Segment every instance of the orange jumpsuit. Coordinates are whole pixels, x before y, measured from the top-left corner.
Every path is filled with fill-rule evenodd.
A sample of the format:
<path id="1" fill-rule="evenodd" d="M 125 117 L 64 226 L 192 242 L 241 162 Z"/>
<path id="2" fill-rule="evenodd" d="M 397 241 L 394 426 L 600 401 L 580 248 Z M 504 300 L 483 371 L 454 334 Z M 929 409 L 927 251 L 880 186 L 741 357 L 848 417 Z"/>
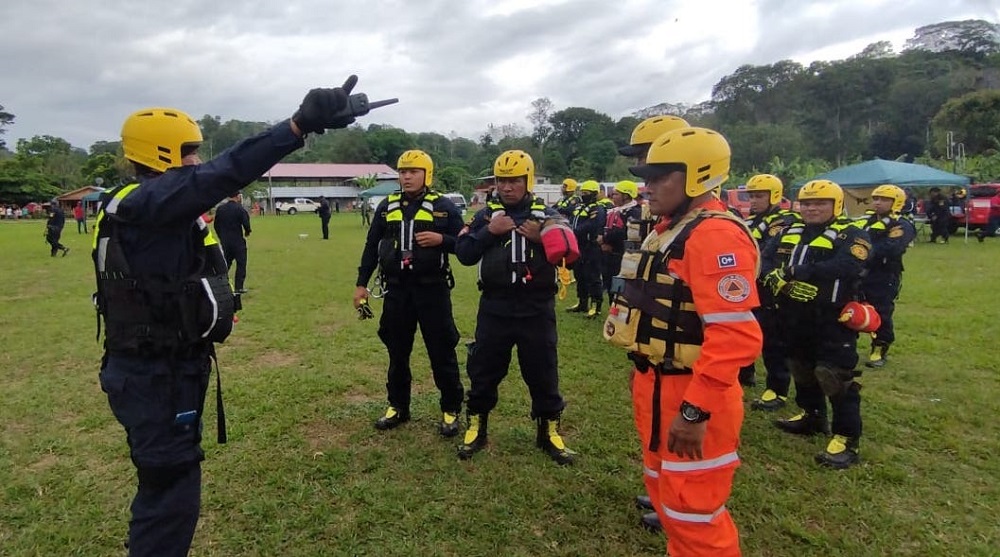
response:
<path id="1" fill-rule="evenodd" d="M 730 495 L 735 470 L 739 465 L 737 450 L 744 412 L 738 374 L 740 368 L 754 361 L 762 350 L 762 332 L 751 311 L 759 305 L 756 287 L 758 251 L 754 241 L 734 223 L 721 218 L 705 218 L 692 229 L 684 244 L 683 257 L 667 259 L 667 271 L 690 289 L 694 310 L 700 318 L 703 338 L 699 353 L 685 374 L 660 373 L 653 367 L 637 369 L 633 386 L 633 401 L 636 421 L 643 444 L 644 477 L 647 490 L 668 538 L 667 551 L 673 557 L 727 557 L 740 555 L 738 531 L 724 504 Z M 711 414 L 704 439 L 702 460 L 683 459 L 667 450 L 669 429 L 684 400 Z M 713 211 L 725 211 L 725 207 L 719 200 L 712 200 L 698 207 Z M 663 234 L 669 223 L 660 221 L 650 236 Z M 658 394 L 660 410 L 654 414 Z"/>

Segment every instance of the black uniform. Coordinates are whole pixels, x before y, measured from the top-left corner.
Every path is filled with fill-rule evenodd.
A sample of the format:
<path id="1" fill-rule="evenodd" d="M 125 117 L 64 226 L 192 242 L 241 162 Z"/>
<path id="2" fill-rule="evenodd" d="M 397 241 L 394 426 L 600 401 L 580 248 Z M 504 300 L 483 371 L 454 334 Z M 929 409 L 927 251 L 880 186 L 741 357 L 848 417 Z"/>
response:
<path id="1" fill-rule="evenodd" d="M 608 249 L 603 252 L 605 271 L 603 286 L 609 297 L 609 305 L 615 286 L 614 277 L 619 273 L 623 256 L 627 248 L 635 249 L 639 246 L 629 240 L 629 223 L 635 223 L 642 220 L 643 206 L 635 201 L 631 201 L 607 213 L 602 237 L 603 243 Z"/>
<path id="2" fill-rule="evenodd" d="M 784 345 L 778 327 L 777 305 L 774 297 L 768 289 L 763 287 L 760 281 L 763 274 L 758 279 L 758 289 L 761 305 L 753 311 L 761 327 L 764 336 L 762 357 L 766 372 L 766 388 L 771 390 L 780 397 L 787 397 L 791 381 L 791 376 L 786 365 Z M 797 220 L 797 215 L 776 205 L 765 212 L 751 216 L 746 223 L 762 254 L 766 252 L 767 244 L 776 240 L 787 227 Z M 755 385 L 755 364 L 740 369 L 740 383 L 746 386 Z"/>
<path id="3" fill-rule="evenodd" d="M 951 218 L 950 205 L 948 199 L 939 192 L 936 192 L 928 199 L 925 208 L 926 215 L 931 225 L 931 235 L 930 240 L 933 244 L 939 237 L 947 244 L 950 232 Z"/>
<path id="4" fill-rule="evenodd" d="M 321 220 L 323 239 L 329 239 L 329 223 L 331 216 L 331 208 L 328 200 L 324 198 L 320 200 L 320 206 L 317 212 Z"/>
<path id="5" fill-rule="evenodd" d="M 234 289 L 238 292 L 243 292 L 245 283 L 247 260 L 247 247 L 245 237 L 251 234 L 250 217 L 243 205 L 235 201 L 229 201 L 224 203 L 217 208 L 213 225 L 225 255 L 227 266 L 232 266 L 235 261 Z"/>
<path id="6" fill-rule="evenodd" d="M 585 201 L 575 207 L 571 223 L 577 240 L 580 252 L 579 260 L 574 264 L 574 272 L 577 282 L 577 292 L 580 308 L 586 310 L 589 306 L 589 302 L 593 301 L 599 311 L 603 298 L 603 286 L 601 272 L 601 250 L 596 238 L 603 233 L 606 217 L 605 207 L 594 198 L 589 204 Z"/>
<path id="7" fill-rule="evenodd" d="M 565 196 L 557 201 L 553 206 L 557 212 L 564 216 L 567 220 L 571 220 L 576 207 L 582 202 L 578 195 L 572 194 L 574 195 Z"/>
<path id="8" fill-rule="evenodd" d="M 377 206 L 369 232 L 359 268 L 357 286 L 366 286 L 378 266 L 386 290 L 378 334 L 389 354 L 387 381 L 388 403 L 402 415 L 409 416 L 412 377 L 410 357 L 418 323 L 428 354 L 435 384 L 440 392 L 440 410 L 459 415 L 464 395 L 455 348 L 460 337 L 454 322 L 450 293 L 453 283 L 448 254 L 455 252 L 456 238 L 463 225 L 460 213 L 452 201 L 431 190 L 425 190 L 412 199 L 400 193 L 391 194 Z M 425 248 L 418 245 L 413 236 L 422 231 L 433 231 L 443 235 L 443 243 L 435 247 Z"/>
<path id="9" fill-rule="evenodd" d="M 232 324 L 232 298 L 221 253 L 209 249 L 214 242 L 200 216 L 216 204 L 258 178 L 282 158 L 303 145 L 287 121 L 238 144 L 205 164 L 168 169 L 163 175 L 141 178 L 139 185 L 113 190 L 103 199 L 102 217 L 98 222 L 94 256 L 98 280 L 98 302 L 105 319 L 105 353 L 99 379 L 116 419 L 124 426 L 138 478 L 138 490 L 132 504 L 129 531 L 129 555 L 175 557 L 187 555 L 199 516 L 201 475 L 201 416 L 209 379 L 211 340 L 223 338 Z M 211 323 L 213 304 L 219 315 L 211 328 L 222 332 L 202 337 L 206 314 Z M 211 291 L 200 289 L 204 276 L 210 277 Z"/>
<path id="10" fill-rule="evenodd" d="M 858 356 L 856 351 L 857 333 L 838 322 L 842 307 L 857 296 L 861 274 L 871 249 L 867 233 L 845 218 L 835 220 L 826 225 L 806 225 L 800 221 L 789 226 L 776 241 L 768 243 L 762 258 L 762 277 L 783 264 L 787 280 L 800 280 L 818 287 L 818 294 L 810 302 L 799 302 L 782 295 L 777 300 L 779 327 L 787 352 L 787 364 L 796 385 L 796 402 L 809 416 L 826 423 L 827 410 L 824 395 L 828 396 L 833 410 L 832 433 L 856 440 L 862 433 L 860 386 L 854 380 Z"/>
<path id="11" fill-rule="evenodd" d="M 53 202 L 51 206 L 46 224 L 46 234 L 45 238 L 50 247 L 51 256 L 54 258 L 58 251 L 62 250 L 64 256 L 70 249 L 60 243 L 60 239 L 65 223 L 65 213 L 57 203 Z"/>
<path id="12" fill-rule="evenodd" d="M 502 211 L 518 225 L 528 220 L 564 219 L 557 212 L 529 193 L 522 201 L 512 206 L 506 206 L 495 200 L 476 213 L 456 244 L 456 256 L 463 265 L 479 264 L 481 297 L 478 310 L 475 340 L 469 351 L 468 372 L 471 382 L 467 406 L 470 414 L 487 414 L 497 405 L 499 385 L 508 373 L 513 348 L 516 347 L 521 373 L 532 400 L 532 417 L 556 421 L 566 404 L 559 391 L 555 302 L 557 287 L 555 267 L 547 261 L 541 244 L 530 241 L 515 230 L 504 236 L 494 236 L 488 229 L 489 221 L 494 212 Z"/>
<path id="13" fill-rule="evenodd" d="M 867 216 L 854 223 L 868 232 L 872 245 L 871 255 L 866 264 L 866 270 L 861 287 L 863 299 L 874 306 L 881 318 L 881 325 L 873 336 L 873 346 L 881 346 L 884 352 L 894 340 L 893 316 L 895 301 L 900 291 L 903 268 L 902 257 L 916 234 L 914 226 L 909 220 L 896 216 L 887 216 L 880 218 L 870 210 Z"/>

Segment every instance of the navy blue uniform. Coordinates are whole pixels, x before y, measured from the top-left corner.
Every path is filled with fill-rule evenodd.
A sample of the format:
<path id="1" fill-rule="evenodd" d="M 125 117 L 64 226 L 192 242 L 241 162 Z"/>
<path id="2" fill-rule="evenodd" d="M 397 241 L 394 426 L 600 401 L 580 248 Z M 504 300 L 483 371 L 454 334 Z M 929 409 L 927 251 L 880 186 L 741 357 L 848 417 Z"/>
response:
<path id="1" fill-rule="evenodd" d="M 51 256 L 54 257 L 59 250 L 63 250 L 65 254 L 69 249 L 60 243 L 60 239 L 65 223 L 65 214 L 58 204 L 53 201 L 46 224 L 46 241 L 50 246 Z"/>
<path id="2" fill-rule="evenodd" d="M 599 308 L 603 299 L 603 287 L 601 270 L 602 254 L 597 238 L 603 233 L 606 220 L 606 211 L 603 205 L 595 200 L 590 203 L 583 202 L 575 208 L 573 217 L 571 222 L 575 233 L 580 251 L 580 258 L 574 265 L 574 273 L 577 280 L 577 294 L 581 308 L 587 308 L 590 300 Z"/>
<path id="3" fill-rule="evenodd" d="M 871 212 L 866 218 L 860 219 L 855 223 L 868 232 L 872 243 L 872 251 L 866 265 L 866 271 L 861 287 L 863 298 L 876 309 L 881 318 L 881 325 L 874 335 L 873 344 L 887 348 L 895 339 L 893 321 L 895 301 L 900 291 L 903 268 L 902 258 L 909 245 L 915 238 L 916 232 L 912 223 L 904 218 L 887 216 L 880 218 Z"/>
<path id="4" fill-rule="evenodd" d="M 323 239 L 329 239 L 329 222 L 331 218 L 331 208 L 328 200 L 322 199 L 320 203 L 320 206 L 317 212 L 321 220 L 321 224 Z"/>
<path id="5" fill-rule="evenodd" d="M 184 346 L 170 354 L 128 353 L 107 345 L 99 378 L 115 416 L 125 429 L 133 463 L 137 469 L 138 489 L 132 504 L 129 531 L 129 551 L 132 556 L 178 557 L 187 555 L 198 519 L 200 506 L 201 418 L 209 378 L 211 345 L 206 342 Z M 194 224 L 200 215 L 258 178 L 283 157 L 304 144 L 292 131 L 288 122 L 283 122 L 260 134 L 242 141 L 206 164 L 168 169 L 163 175 L 141 178 L 139 187 L 123 198 L 117 208 L 117 225 L 124 254 L 134 275 L 157 277 L 184 277 L 197 265 L 198 247 Z"/>
<path id="6" fill-rule="evenodd" d="M 249 214 L 242 204 L 234 201 L 229 201 L 217 207 L 213 225 L 225 255 L 227 266 L 232 267 L 235 262 L 234 289 L 239 292 L 244 290 L 247 262 L 247 246 L 245 238 L 252 232 Z"/>
<path id="7" fill-rule="evenodd" d="M 758 289 L 761 305 L 753 311 L 761 327 L 764 336 L 762 357 L 766 372 L 765 386 L 779 396 L 784 397 L 788 395 L 791 379 L 791 375 L 785 362 L 785 352 L 783 340 L 778 328 L 777 304 L 771 292 L 761 284 L 762 273 L 758 280 Z M 769 244 L 777 240 L 785 229 L 798 219 L 797 214 L 773 205 L 769 211 L 753 215 L 745 221 L 762 254 L 766 253 Z M 755 363 L 740 369 L 740 382 L 744 385 L 755 385 Z"/>
<path id="8" fill-rule="evenodd" d="M 477 212 L 457 242 L 456 256 L 463 265 L 479 264 L 481 292 L 474 343 L 470 347 L 467 365 L 470 383 L 467 407 L 470 414 L 488 414 L 498 403 L 498 387 L 508 372 L 514 347 L 516 347 L 521 373 L 532 400 L 532 418 L 556 420 L 566 405 L 559 391 L 555 302 L 557 288 L 555 267 L 547 261 L 541 244 L 530 241 L 515 230 L 503 236 L 495 236 L 488 229 L 489 220 L 495 212 L 502 211 L 519 226 L 531 218 L 540 222 L 549 219 L 563 220 L 555 209 L 546 207 L 540 199 L 529 194 L 513 207 L 494 202 Z"/>
<path id="9" fill-rule="evenodd" d="M 872 248 L 867 233 L 845 219 L 838 219 L 827 225 L 807 225 L 798 221 L 789 226 L 776 241 L 769 242 L 762 257 L 761 277 L 782 265 L 786 268 L 786 279 L 803 281 L 818 287 L 818 294 L 810 302 L 801 302 L 779 295 L 777 302 L 778 327 L 787 351 L 787 364 L 796 385 L 796 402 L 805 412 L 826 419 L 827 408 L 824 396 L 829 397 L 833 411 L 832 433 L 856 439 L 861 436 L 860 387 L 854 380 L 858 357 L 856 349 L 857 333 L 837 321 L 843 306 L 856 297 L 862 271 Z"/>
<path id="10" fill-rule="evenodd" d="M 459 415 L 464 395 L 455 348 L 460 337 L 454 322 L 450 291 L 452 283 L 448 254 L 455 252 L 456 238 L 463 225 L 460 212 L 451 200 L 427 189 L 413 198 L 397 193 L 389 196 L 378 205 L 370 227 L 358 272 L 357 286 L 366 286 L 378 265 L 386 289 L 378 334 L 389 354 L 386 386 L 389 404 L 403 415 L 409 415 L 412 378 L 410 357 L 418 324 L 428 354 L 435 384 L 440 392 L 440 410 Z M 432 231 L 442 234 L 443 244 L 423 249 L 412 237 L 420 231 Z"/>

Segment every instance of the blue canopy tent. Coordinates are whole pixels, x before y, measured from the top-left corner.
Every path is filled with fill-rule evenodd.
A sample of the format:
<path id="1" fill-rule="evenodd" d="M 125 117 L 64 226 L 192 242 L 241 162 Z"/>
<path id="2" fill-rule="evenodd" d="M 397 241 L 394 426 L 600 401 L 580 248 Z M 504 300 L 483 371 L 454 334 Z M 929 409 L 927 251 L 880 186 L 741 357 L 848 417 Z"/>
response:
<path id="1" fill-rule="evenodd" d="M 849 215 L 859 215 L 870 207 L 870 194 L 875 187 L 885 184 L 892 184 L 902 187 L 952 186 L 957 187 L 967 186 L 971 180 L 967 177 L 947 172 L 925 165 L 876 159 L 836 169 L 813 178 L 833 181 L 841 186 L 845 192 L 845 209 Z"/>

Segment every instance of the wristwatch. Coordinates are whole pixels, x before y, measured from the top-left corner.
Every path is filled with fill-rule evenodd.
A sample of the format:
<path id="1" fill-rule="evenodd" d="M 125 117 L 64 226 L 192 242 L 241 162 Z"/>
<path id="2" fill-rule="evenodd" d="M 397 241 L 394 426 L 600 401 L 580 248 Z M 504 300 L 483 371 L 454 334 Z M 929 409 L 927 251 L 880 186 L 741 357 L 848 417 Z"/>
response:
<path id="1" fill-rule="evenodd" d="M 708 420 L 711 414 L 702 410 L 698 407 L 684 401 L 680 408 L 680 415 L 687 423 L 701 423 Z"/>

